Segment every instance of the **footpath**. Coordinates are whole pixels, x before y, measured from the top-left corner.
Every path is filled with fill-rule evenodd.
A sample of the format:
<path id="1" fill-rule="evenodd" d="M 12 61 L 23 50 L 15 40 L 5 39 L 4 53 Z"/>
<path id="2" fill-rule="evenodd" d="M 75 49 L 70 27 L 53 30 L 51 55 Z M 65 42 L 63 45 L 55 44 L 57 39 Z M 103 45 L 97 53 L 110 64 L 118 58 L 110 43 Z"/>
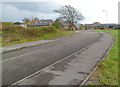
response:
<path id="1" fill-rule="evenodd" d="M 76 34 L 77 33 L 73 33 L 68 35 L 62 36 L 61 36 L 54 38 L 44 40 L 34 41 L 22 43 L 11 45 L 0 47 L 0 54 L 2 52 L 6 52 L 15 50 L 27 47 L 35 46 L 41 44 L 49 43 L 54 41 L 66 38 L 68 38 Z"/>
<path id="2" fill-rule="evenodd" d="M 12 85 L 69 85 L 71 87 L 74 85 L 79 85 L 83 83 L 83 82 L 89 75 L 94 69 L 98 63 L 104 56 L 107 52 L 111 46 L 113 41 L 113 39 L 112 35 L 108 34 L 109 33 L 100 32 L 101 34 L 101 38 L 92 44 L 86 47 L 82 50 L 78 52 L 73 55 L 70 55 L 70 56 L 63 59 L 64 60 L 58 61 L 58 62 L 51 65 L 33 74 L 19 81 Z"/>

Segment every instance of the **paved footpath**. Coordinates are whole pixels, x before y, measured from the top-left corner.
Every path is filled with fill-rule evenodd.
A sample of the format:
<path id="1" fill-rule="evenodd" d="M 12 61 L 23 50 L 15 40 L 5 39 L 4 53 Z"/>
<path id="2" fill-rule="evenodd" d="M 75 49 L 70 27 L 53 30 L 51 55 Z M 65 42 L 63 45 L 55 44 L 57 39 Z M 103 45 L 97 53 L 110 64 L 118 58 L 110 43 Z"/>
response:
<path id="1" fill-rule="evenodd" d="M 34 41 L 22 43 L 11 45 L 0 47 L 0 54 L 2 52 L 6 52 L 11 51 L 22 48 L 27 47 L 35 46 L 36 45 L 48 43 L 54 41 L 61 39 L 67 38 L 73 36 L 75 33 L 67 35 L 64 36 L 61 36 L 54 38 L 44 40 Z"/>
<path id="2" fill-rule="evenodd" d="M 2 56 L 2 81 L 3 85 L 10 85 L 19 81 L 20 80 L 25 78 L 29 76 L 50 65 L 55 63 L 55 62 L 63 60 L 66 57 L 70 56 L 70 55 L 75 53 L 79 51 L 85 47 L 99 39 L 101 35 L 100 34 L 100 33 L 86 31 L 82 33 L 78 33 L 70 37 L 61 39 L 50 43 L 42 44 L 30 47 L 17 50 L 3 53 Z"/>
<path id="3" fill-rule="evenodd" d="M 102 37 L 100 39 L 95 42 L 84 49 L 85 50 L 80 51 L 75 54 L 65 58 L 65 59 L 62 60 L 47 67 L 37 72 L 32 75 L 25 78 L 14 84 L 13 85 L 44 85 L 80 85 L 87 76 L 89 75 L 96 65 L 103 57 L 110 47 L 113 41 L 113 37 L 109 34 L 102 32 L 101 31 Z"/>

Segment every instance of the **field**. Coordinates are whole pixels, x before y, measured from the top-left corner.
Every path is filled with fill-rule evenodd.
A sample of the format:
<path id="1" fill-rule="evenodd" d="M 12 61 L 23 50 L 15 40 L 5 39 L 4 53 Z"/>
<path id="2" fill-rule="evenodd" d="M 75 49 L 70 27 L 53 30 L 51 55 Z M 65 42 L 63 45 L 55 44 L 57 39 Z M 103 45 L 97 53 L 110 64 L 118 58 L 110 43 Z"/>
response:
<path id="1" fill-rule="evenodd" d="M 61 28 L 63 29 L 57 29 L 53 26 L 49 26 L 37 27 L 31 27 L 25 28 L 18 26 L 9 26 L 3 25 L 2 30 L 2 34 L 0 38 L 2 38 L 2 44 L 1 46 L 11 45 L 14 44 L 26 42 L 32 41 L 36 41 L 38 40 L 51 38 L 65 35 L 72 33 L 74 32 L 69 30 L 68 30 Z"/>
<path id="2" fill-rule="evenodd" d="M 102 61 L 98 64 L 98 68 L 97 69 L 92 75 L 90 78 L 91 82 L 86 84 L 91 85 L 118 85 L 118 30 L 100 30 L 98 31 L 107 32 L 113 35 L 114 37 L 114 41 L 115 39 L 113 46 L 109 52 Z"/>

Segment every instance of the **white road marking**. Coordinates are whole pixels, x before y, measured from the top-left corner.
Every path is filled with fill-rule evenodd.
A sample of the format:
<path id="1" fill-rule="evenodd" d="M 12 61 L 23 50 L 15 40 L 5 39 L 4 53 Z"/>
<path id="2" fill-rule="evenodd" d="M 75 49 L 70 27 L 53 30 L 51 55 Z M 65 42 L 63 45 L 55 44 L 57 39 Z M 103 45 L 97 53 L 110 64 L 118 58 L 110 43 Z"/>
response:
<path id="1" fill-rule="evenodd" d="M 28 53 L 18 56 L 12 58 L 6 59 L 2 61 L 0 61 L 0 63 L 6 62 L 6 61 L 15 59 L 20 57 L 34 53 L 39 51 L 41 50 L 39 50 L 32 52 Z M 62 40 L 60 39 L 54 39 L 56 40 L 51 40 L 48 42 L 46 43 L 54 42 L 55 41 Z M 64 39 L 69 38 L 67 37 L 63 38 L 62 39 Z M 33 45 L 31 46 L 35 46 L 37 45 Z M 43 42 L 43 44 L 44 44 L 44 43 Z M 38 43 L 38 45 L 39 45 L 39 44 Z"/>
<path id="2" fill-rule="evenodd" d="M 0 62 L 1 63 L 6 62 L 6 61 L 15 59 L 20 57 L 34 53 L 39 52 L 37 51 L 41 51 L 42 50 L 38 50 L 36 51 L 35 51 L 21 55 L 17 56 L 12 58 L 6 59 Z M 52 40 L 47 43 L 57 41 L 61 39 L 55 39 L 57 40 Z M 65 39 L 65 38 L 64 37 L 64 39 Z"/>
<path id="3" fill-rule="evenodd" d="M 56 64 L 74 55 L 75 55 L 88 48 L 88 46 L 87 46 L 82 49 L 66 57 L 50 65 L 34 73 L 18 81 L 10 85 L 16 85 L 24 80 L 29 78 L 39 73 L 43 70 Z"/>
<path id="4" fill-rule="evenodd" d="M 1 62 L 6 62 L 6 61 L 15 59 L 19 57 L 21 57 L 27 55 L 40 51 L 41 50 L 36 50 L 38 51 L 35 51 L 28 53 L 18 56 L 11 58 L 4 60 Z"/>
<path id="5" fill-rule="evenodd" d="M 11 58 L 1 61 L 1 63 L 6 62 L 6 61 L 15 59 L 20 57 L 34 53 L 38 52 L 38 51 L 42 51 L 41 50 L 37 50 L 37 51 L 29 52 L 31 53 L 26 53 L 22 55 L 21 55 Z M 51 42 L 55 41 L 53 40 L 54 41 L 49 41 Z M 58 40 L 60 39 L 55 39 Z"/>
<path id="6" fill-rule="evenodd" d="M 90 77 L 95 71 L 98 67 L 99 62 L 100 62 L 105 59 L 105 57 L 109 52 L 112 48 L 114 43 L 115 42 L 113 36 L 112 38 L 112 42 L 110 47 L 101 60 L 100 60 L 96 66 L 92 71 L 83 81 L 80 85 L 85 85 L 86 81 L 87 82 Z"/>
<path id="7" fill-rule="evenodd" d="M 74 55 L 75 55 L 88 48 L 88 46 L 92 44 L 89 44 L 89 45 L 76 52 L 58 61 L 40 70 L 22 79 L 10 85 L 16 85 L 24 80 L 29 78 L 39 73 L 43 70 L 56 64 Z M 1 61 L 4 62 L 9 60 L 16 59 L 18 57 L 24 56 L 29 54 L 34 53 L 40 51 L 39 49 L 38 51 L 36 51 L 28 53 L 18 56 L 8 59 Z M 96 39 L 95 43 L 97 41 Z M 58 38 L 57 40 L 59 40 Z M 52 42 L 52 41 L 51 40 L 51 42 Z"/>
<path id="8" fill-rule="evenodd" d="M 87 46 L 76 52 L 58 61 L 40 70 L 22 79 L 10 85 L 16 85 L 25 80 L 26 79 L 27 79 L 39 73 L 43 70 L 48 68 L 64 60 L 72 56 L 77 54 L 86 49 L 91 45 L 94 43 L 92 43 Z M 101 38 L 101 34 L 100 33 L 99 40 Z M 98 39 L 93 42 L 96 43 L 96 42 Z"/>

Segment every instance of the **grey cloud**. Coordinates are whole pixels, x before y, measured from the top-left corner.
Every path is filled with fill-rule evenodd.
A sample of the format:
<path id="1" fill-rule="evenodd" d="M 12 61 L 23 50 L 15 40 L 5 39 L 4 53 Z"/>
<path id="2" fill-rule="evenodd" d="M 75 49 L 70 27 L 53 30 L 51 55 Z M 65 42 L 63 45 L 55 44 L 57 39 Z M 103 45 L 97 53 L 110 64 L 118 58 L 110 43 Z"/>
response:
<path id="1" fill-rule="evenodd" d="M 40 18 L 45 19 L 56 19 L 57 17 L 55 13 L 51 13 L 47 11 L 46 13 L 44 12 L 38 11 L 40 12 L 34 11 L 33 11 L 30 9 L 29 8 L 30 7 L 33 5 L 30 6 L 29 4 L 29 7 L 28 6 L 27 4 L 25 7 L 27 6 L 28 7 L 24 9 L 23 10 L 24 6 L 23 8 L 24 4 L 22 7 L 22 5 L 18 6 L 18 7 L 13 6 L 13 3 L 12 6 L 10 2 L 10 4 L 8 3 L 3 3 L 2 6 L 2 10 L 1 14 L 4 14 L 2 15 L 2 19 L 1 17 L 1 15 L 0 18 L 3 20 L 2 21 L 6 22 L 4 21 L 8 22 L 6 21 L 11 22 L 12 21 L 13 22 L 18 21 L 22 21 L 23 18 L 28 17 L 26 18 L 36 17 L 42 19 Z M 16 5 L 15 2 L 14 4 Z M 19 7 L 19 9 L 17 8 Z M 47 10 L 47 7 L 46 8 Z"/>
<path id="2" fill-rule="evenodd" d="M 53 10 L 60 7 L 60 5 L 56 3 L 48 2 L 4 2 L 4 4 L 10 5 L 18 9 L 19 10 L 23 10 L 33 12 L 47 13 L 53 13 Z"/>

